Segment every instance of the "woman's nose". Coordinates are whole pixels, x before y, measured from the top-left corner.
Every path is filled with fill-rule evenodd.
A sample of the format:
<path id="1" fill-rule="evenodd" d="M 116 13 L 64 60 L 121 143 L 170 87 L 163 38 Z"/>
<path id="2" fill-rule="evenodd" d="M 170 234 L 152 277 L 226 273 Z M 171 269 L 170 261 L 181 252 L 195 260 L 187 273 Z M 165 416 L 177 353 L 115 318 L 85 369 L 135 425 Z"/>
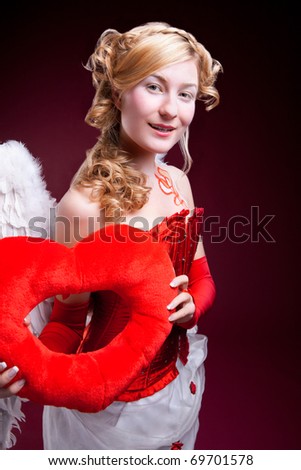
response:
<path id="1" fill-rule="evenodd" d="M 176 117 L 177 115 L 177 103 L 176 98 L 169 94 L 165 96 L 163 102 L 162 100 L 161 106 L 159 111 L 161 116 L 167 117 L 167 118 L 171 119 Z"/>

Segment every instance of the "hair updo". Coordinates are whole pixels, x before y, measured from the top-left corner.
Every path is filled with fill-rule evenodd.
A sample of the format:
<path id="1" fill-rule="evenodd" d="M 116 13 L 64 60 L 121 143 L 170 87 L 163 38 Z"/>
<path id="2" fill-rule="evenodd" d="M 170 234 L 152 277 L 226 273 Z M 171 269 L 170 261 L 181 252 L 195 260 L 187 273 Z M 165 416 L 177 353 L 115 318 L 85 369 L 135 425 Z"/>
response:
<path id="1" fill-rule="evenodd" d="M 99 201 L 100 207 L 106 209 L 106 216 L 116 219 L 141 208 L 147 202 L 150 188 L 146 186 L 146 176 L 136 168 L 131 156 L 119 147 L 120 112 L 115 104 L 116 98 L 159 69 L 191 59 L 195 59 L 199 78 L 197 99 L 204 102 L 207 111 L 219 104 L 219 94 L 215 86 L 217 75 L 222 69 L 221 64 L 211 56 L 202 44 L 198 42 L 192 34 L 161 22 L 150 22 L 123 33 L 110 29 L 105 30 L 98 40 L 94 51 L 87 63 L 86 68 L 92 72 L 92 82 L 96 92 L 91 106 L 84 121 L 101 131 L 95 146 L 87 152 L 87 157 L 75 176 L 71 184 L 92 187 L 92 200 Z M 188 149 L 188 130 L 179 142 L 185 162 L 185 172 L 189 171 L 192 161 Z"/>

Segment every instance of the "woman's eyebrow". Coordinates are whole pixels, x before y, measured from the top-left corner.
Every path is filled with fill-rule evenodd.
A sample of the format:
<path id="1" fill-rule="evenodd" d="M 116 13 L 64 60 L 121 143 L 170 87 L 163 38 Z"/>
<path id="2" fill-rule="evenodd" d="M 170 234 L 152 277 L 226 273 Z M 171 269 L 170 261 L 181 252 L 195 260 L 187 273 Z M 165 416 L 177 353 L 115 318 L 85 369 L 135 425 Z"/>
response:
<path id="1" fill-rule="evenodd" d="M 168 81 L 163 75 L 157 74 L 153 74 L 148 77 L 149 78 L 153 77 L 165 83 L 169 82 Z M 196 83 L 183 83 L 182 82 L 181 87 L 193 87 L 197 88 L 198 87 Z"/>

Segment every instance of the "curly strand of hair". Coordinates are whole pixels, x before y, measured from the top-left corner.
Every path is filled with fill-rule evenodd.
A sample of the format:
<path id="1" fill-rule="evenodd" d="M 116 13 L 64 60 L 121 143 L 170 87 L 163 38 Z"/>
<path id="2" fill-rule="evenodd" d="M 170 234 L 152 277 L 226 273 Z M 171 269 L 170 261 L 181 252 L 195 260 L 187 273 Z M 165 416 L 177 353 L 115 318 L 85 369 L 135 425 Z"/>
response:
<path id="1" fill-rule="evenodd" d="M 121 151 L 118 144 L 119 138 L 119 131 L 120 113 L 114 102 L 112 91 L 114 89 L 112 73 L 116 59 L 116 48 L 126 50 L 128 46 L 128 38 L 114 30 L 107 30 L 101 37 L 94 52 L 89 58 L 86 68 L 92 72 L 92 81 L 96 91 L 94 99 L 85 119 L 86 123 L 100 130 L 101 134 L 95 146 L 87 152 L 87 157 L 84 163 L 73 180 L 74 185 L 78 184 L 92 188 L 91 199 L 99 202 L 101 208 L 105 208 L 106 217 L 116 220 L 129 212 L 133 212 L 141 208 L 147 202 L 151 188 L 146 186 L 146 176 L 135 168 L 131 158 L 126 152 Z"/>
<path id="2" fill-rule="evenodd" d="M 91 150 L 87 152 L 87 158 L 73 181 L 74 186 L 79 184 L 83 186 L 92 188 L 91 195 L 91 200 L 95 201 L 100 203 L 100 208 L 105 208 L 105 216 L 116 221 L 128 213 L 133 212 L 144 206 L 148 199 L 151 188 L 146 186 L 146 176 L 134 167 L 131 157 L 125 152 L 114 146 L 111 141 L 104 143 L 101 138 Z"/>
<path id="3" fill-rule="evenodd" d="M 222 66 L 217 60 L 213 59 L 209 56 L 205 55 L 203 59 L 202 68 L 200 75 L 200 87 L 198 97 L 198 99 L 204 102 L 206 111 L 209 111 L 218 105 L 220 101 L 220 96 L 218 91 L 214 85 L 218 75 L 222 70 Z"/>

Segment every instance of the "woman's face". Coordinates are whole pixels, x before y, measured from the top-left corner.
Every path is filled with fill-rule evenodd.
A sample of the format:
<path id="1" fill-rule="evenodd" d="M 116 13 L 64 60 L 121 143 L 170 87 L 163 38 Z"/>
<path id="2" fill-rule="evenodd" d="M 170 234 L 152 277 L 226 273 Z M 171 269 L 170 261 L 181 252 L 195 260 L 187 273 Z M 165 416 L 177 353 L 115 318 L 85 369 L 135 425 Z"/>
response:
<path id="1" fill-rule="evenodd" d="M 162 154 L 167 153 L 179 140 L 193 119 L 198 88 L 198 75 L 195 61 L 191 60 L 175 64 L 161 69 L 144 79 L 135 86 L 123 94 L 118 104 L 121 114 L 121 123 L 120 140 L 122 148 L 135 156 Z"/>

